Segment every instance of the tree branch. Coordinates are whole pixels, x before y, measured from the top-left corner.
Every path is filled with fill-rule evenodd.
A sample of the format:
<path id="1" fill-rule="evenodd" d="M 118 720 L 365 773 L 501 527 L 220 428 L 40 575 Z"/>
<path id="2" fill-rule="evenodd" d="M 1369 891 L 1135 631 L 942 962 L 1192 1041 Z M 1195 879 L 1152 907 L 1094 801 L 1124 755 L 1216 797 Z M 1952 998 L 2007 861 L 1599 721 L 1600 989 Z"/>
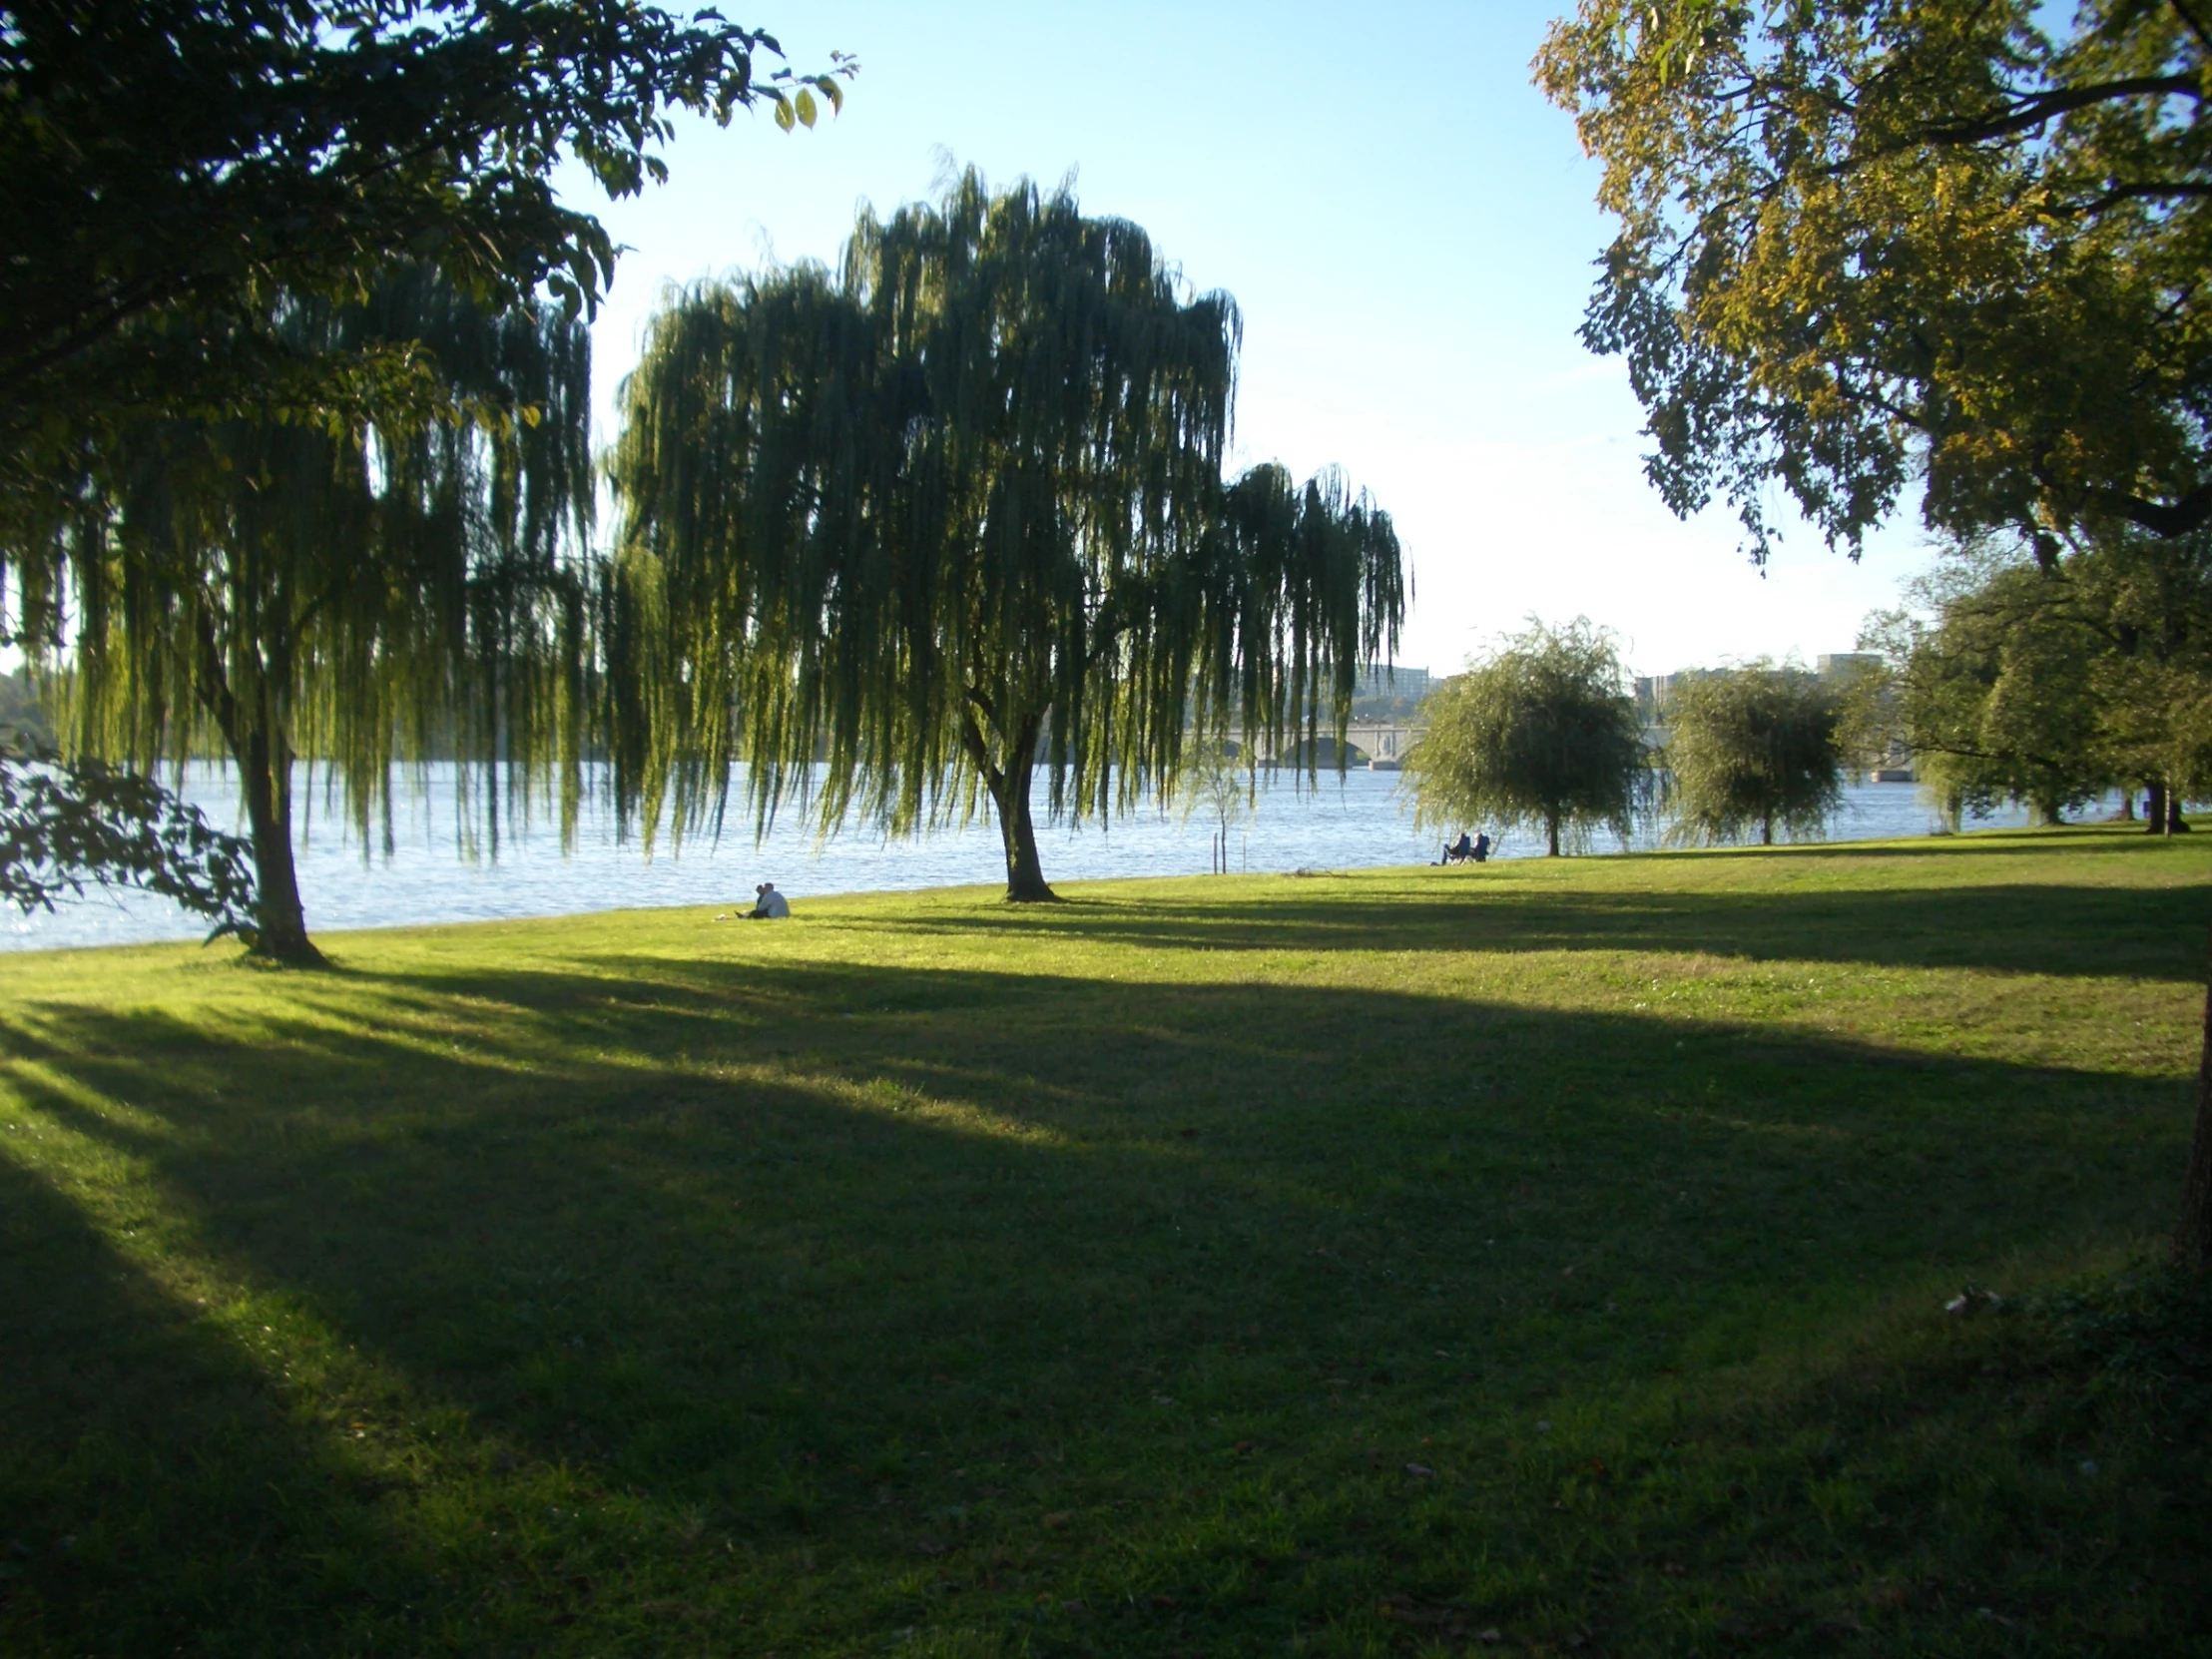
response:
<path id="1" fill-rule="evenodd" d="M 2015 99 L 2009 112 L 1951 125 L 1924 128 L 1920 141 L 1946 144 L 1977 143 L 2026 131 L 2060 115 L 2101 103 L 2143 96 L 2180 96 L 2201 102 L 2205 95 L 2203 84 L 2195 74 L 2138 77 L 2059 88 Z"/>

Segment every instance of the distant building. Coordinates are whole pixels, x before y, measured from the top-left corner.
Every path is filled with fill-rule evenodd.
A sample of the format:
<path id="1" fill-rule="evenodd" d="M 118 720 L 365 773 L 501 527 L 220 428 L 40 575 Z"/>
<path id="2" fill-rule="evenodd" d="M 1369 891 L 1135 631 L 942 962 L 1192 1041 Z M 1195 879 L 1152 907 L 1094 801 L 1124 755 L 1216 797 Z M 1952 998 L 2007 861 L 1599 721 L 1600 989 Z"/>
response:
<path id="1" fill-rule="evenodd" d="M 1354 695 L 1356 701 L 1376 699 L 1410 699 L 1416 702 L 1428 695 L 1433 683 L 1428 669 L 1370 663 L 1363 671 L 1357 683 Z"/>
<path id="2" fill-rule="evenodd" d="M 1634 683 L 1634 698 L 1639 710 L 1647 720 L 1651 719 L 1679 685 L 1703 677 L 1711 671 L 1696 669 L 1688 669 L 1665 675 L 1635 678 Z"/>
<path id="3" fill-rule="evenodd" d="M 1817 673 L 1822 680 L 1843 680 L 1865 673 L 1879 671 L 1885 660 L 1876 653 L 1820 654 L 1816 659 Z"/>

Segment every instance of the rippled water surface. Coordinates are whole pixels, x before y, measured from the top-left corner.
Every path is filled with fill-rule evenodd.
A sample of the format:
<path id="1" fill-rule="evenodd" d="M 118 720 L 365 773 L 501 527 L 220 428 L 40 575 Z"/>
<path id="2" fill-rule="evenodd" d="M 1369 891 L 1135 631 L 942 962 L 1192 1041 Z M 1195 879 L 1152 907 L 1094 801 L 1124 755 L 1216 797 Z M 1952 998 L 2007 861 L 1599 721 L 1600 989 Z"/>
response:
<path id="1" fill-rule="evenodd" d="M 908 840 L 890 840 L 856 826 L 818 847 L 811 830 L 781 824 L 762 846 L 745 830 L 645 858 L 637 841 L 619 842 L 603 800 L 588 807 L 576 847 L 564 857 L 551 815 L 503 835 L 498 857 L 464 857 L 457 848 L 452 772 L 433 770 L 426 795 L 395 804 L 395 848 L 367 858 L 336 817 L 322 816 L 306 824 L 297 865 L 309 926 L 314 931 L 695 904 L 750 905 L 754 883 L 771 878 L 802 907 L 809 895 L 999 882 L 1004 877 L 995 826 L 985 822 Z M 1358 771 L 1299 790 L 1286 779 L 1263 791 L 1250 821 L 1230 832 L 1230 866 L 1257 871 L 1397 865 L 1434 859 L 1437 839 L 1415 833 L 1398 774 Z M 1154 810 L 1101 827 L 1045 826 L 1039 789 L 1040 849 L 1048 880 L 1202 873 L 1209 867 L 1209 822 Z M 0 916 L 0 949 L 40 949 L 199 936 L 200 925 L 172 905 L 140 895 L 97 894 L 50 913 Z M 1935 817 L 1911 785 L 1851 786 L 1829 838 L 1868 839 L 1927 833 Z M 219 824 L 236 819 L 236 795 L 227 773 L 211 766 L 189 777 L 187 792 Z M 1504 836 L 1498 856 L 1539 855 L 1539 839 Z M 2025 823 L 2017 813 L 1979 822 L 1990 827 Z M 1614 850 L 1605 836 L 1591 850 Z"/>

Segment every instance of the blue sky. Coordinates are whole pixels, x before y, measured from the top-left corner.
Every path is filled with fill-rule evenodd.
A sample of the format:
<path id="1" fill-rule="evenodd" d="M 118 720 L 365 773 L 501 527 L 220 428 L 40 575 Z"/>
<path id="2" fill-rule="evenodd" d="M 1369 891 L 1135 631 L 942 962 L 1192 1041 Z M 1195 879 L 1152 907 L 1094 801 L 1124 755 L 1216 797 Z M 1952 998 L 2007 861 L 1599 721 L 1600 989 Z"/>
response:
<path id="1" fill-rule="evenodd" d="M 863 67 L 840 119 L 787 137 L 764 115 L 739 117 L 728 132 L 687 121 L 666 153 L 673 181 L 639 199 L 597 207 L 627 253 L 595 331 L 601 439 L 643 323 L 669 281 L 798 259 L 833 260 L 862 201 L 883 209 L 930 193 L 948 165 L 978 165 L 994 182 L 1074 176 L 1085 211 L 1137 220 L 1195 287 L 1233 292 L 1246 322 L 1236 460 L 1280 459 L 1301 474 L 1335 462 L 1392 513 L 1414 569 L 1417 597 L 1399 660 L 1444 671 L 1532 612 L 1554 622 L 1583 614 L 1618 631 L 1638 673 L 1758 656 L 1850 650 L 1861 619 L 1932 558 L 1910 513 L 1853 566 L 1808 531 L 1792 535 L 1764 578 L 1747 564 L 1726 511 L 1677 523 L 1641 478 L 1640 416 L 1619 364 L 1590 357 L 1573 334 L 1608 231 L 1569 121 L 1529 85 L 1528 65 L 1559 5 L 1497 0 L 1337 7 L 1208 3 L 1059 7 L 940 0 L 934 5 L 774 0 L 757 16 L 726 0 L 723 10 L 779 35 L 794 65 L 826 68 L 832 48 L 856 53 Z"/>

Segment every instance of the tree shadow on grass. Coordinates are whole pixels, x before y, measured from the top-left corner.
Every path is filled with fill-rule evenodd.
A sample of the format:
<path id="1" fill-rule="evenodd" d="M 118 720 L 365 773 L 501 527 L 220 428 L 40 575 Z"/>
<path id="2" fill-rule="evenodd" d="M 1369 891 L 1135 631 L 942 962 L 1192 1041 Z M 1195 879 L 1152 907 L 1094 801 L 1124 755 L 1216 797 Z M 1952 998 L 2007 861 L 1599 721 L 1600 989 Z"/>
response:
<path id="1" fill-rule="evenodd" d="M 1408 1434 L 1485 1432 L 1549 1399 L 1754 1357 L 1928 1279 L 1986 1272 L 2014 1252 L 2129 1237 L 2178 1164 L 2186 1102 L 2180 1083 L 1891 1052 L 1834 1038 L 1338 987 L 1116 983 L 1000 973 L 661 959 L 465 973 L 320 976 L 227 1024 L 53 1003 L 0 1015 L 14 1092 L 36 1119 L 80 1137 L 177 1228 L 211 1279 L 282 1300 L 447 1416 L 443 1438 L 405 1425 L 422 1488 L 324 1505 L 330 1442 L 297 1426 L 275 1382 L 127 1275 L 78 1210 L 21 1168 L 5 1308 L 49 1332 L 47 1360 L 0 1373 L 43 1433 L 20 1441 L 10 1484 L 48 1532 L 137 1503 L 131 1547 L 41 1586 L 38 1617 L 58 1648 L 115 1647 L 175 1606 L 194 1608 L 212 1648 L 264 1645 L 252 1617 L 194 1597 L 226 1558 L 281 1546 L 298 1577 L 282 1598 L 337 1649 L 413 1610 L 416 1652 L 563 1628 L 588 1648 L 655 1647 L 635 1608 L 677 1597 L 718 1640 L 773 1646 L 755 1617 L 786 1620 L 794 1644 L 833 1645 L 939 1617 L 878 1587 L 946 1551 L 990 1548 L 1002 1622 L 1092 1559 L 1039 1518 L 1083 1512 L 1122 1560 L 1174 1553 L 1158 1517 L 1203 1509 L 1237 1483 L 1328 1484 L 1343 1468 L 1351 1419 Z M 458 1538 L 495 1522 L 513 1533 L 496 1571 L 600 1586 L 594 1594 L 502 1600 Z M 546 1480 L 583 1491 L 592 1526 L 516 1520 Z M 72 1459 L 87 1440 L 113 1446 L 126 1481 Z M 774 1569 L 733 1579 L 733 1539 Z M 1327 1601 L 1351 1582 L 1282 1593 Z"/>
<path id="2" fill-rule="evenodd" d="M 392 1538 L 376 1515 L 380 1486 L 321 1426 L 301 1421 L 254 1356 L 127 1258 L 45 1179 L 0 1152 L 0 1648 L 18 1654 L 272 1652 L 318 1622 L 357 1614 L 364 1599 L 396 1609 L 424 1591 L 423 1551 Z"/>
<path id="3" fill-rule="evenodd" d="M 1796 960 L 2201 982 L 2205 924 L 2212 900 L 2203 885 L 2180 889 L 2038 883 L 1802 892 L 1561 891 L 1482 883 L 1478 875 L 1453 891 L 1379 898 L 1342 894 L 1307 901 L 1282 893 L 1194 901 L 1149 895 L 1075 899 L 1049 910 L 921 912 L 888 919 L 869 916 L 869 928 L 953 937 L 1014 937 L 1053 933 L 1149 947 L 1230 950 L 1363 949 L 1439 952 L 1612 951 L 1693 952 L 1758 961 Z"/>
<path id="4" fill-rule="evenodd" d="M 1805 840 L 1766 847 L 1733 843 L 1712 847 L 1663 846 L 1635 854 L 1641 859 L 1671 861 L 1733 855 L 1786 859 L 1804 858 L 1874 860 L 2029 855 L 2042 857 L 2131 856 L 2160 851 L 2160 838 L 2147 834 L 2141 825 L 2098 823 L 2004 830 L 1968 828 L 1964 832 L 1879 840 Z M 2189 844 L 2184 838 L 2177 849 L 2169 836 L 2162 844 L 2167 849 L 2186 850 Z"/>

